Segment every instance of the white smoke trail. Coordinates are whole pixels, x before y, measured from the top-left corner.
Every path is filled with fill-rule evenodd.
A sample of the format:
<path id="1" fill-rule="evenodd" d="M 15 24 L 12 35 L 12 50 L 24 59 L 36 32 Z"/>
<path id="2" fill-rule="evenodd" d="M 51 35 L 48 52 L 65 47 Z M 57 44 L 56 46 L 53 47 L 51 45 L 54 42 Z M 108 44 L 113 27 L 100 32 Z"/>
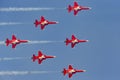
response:
<path id="1" fill-rule="evenodd" d="M 17 11 L 35 11 L 48 10 L 54 10 L 56 8 L 37 8 L 29 7 L 25 8 L 21 7 L 22 8 L 14 7 L 9 7 L 7 8 L 0 8 L 1 13 L 2 12 L 6 11 L 4 12 Z"/>
<path id="2" fill-rule="evenodd" d="M 33 44 L 44 43 L 42 44 L 49 43 L 53 43 L 62 42 L 64 41 L 28 41 L 28 44 Z"/>
<path id="3" fill-rule="evenodd" d="M 5 42 L 4 41 L 0 41 L 0 45 L 5 45 Z"/>
<path id="4" fill-rule="evenodd" d="M 32 44 L 43 43 L 52 43 L 54 41 L 30 41 L 27 43 Z"/>
<path id="5" fill-rule="evenodd" d="M 16 57 L 12 58 L 4 57 L 5 58 L 0 58 L 0 61 L 4 61 L 13 60 L 25 59 L 28 59 L 26 58 L 20 57 Z"/>
<path id="6" fill-rule="evenodd" d="M 22 24 L 24 23 L 16 22 L 0 22 L 0 26 L 11 25 L 15 25 Z"/>
<path id="7" fill-rule="evenodd" d="M 55 71 L 0 71 L 0 76 L 11 75 L 22 75 L 35 74 L 42 74 L 49 73 L 53 73 Z"/>
<path id="8" fill-rule="evenodd" d="M 55 43 L 62 42 L 64 41 L 32 41 L 28 40 L 28 43 L 23 43 L 26 44 L 42 44 L 51 43 Z M 0 45 L 5 45 L 5 42 L 4 41 L 0 41 Z"/>

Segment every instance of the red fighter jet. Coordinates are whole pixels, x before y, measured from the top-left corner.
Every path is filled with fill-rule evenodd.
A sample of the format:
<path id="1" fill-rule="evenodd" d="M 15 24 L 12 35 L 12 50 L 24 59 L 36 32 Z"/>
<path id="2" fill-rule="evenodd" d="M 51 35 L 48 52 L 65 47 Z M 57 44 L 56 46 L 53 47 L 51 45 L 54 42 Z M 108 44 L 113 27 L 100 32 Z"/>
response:
<path id="1" fill-rule="evenodd" d="M 12 48 L 15 48 L 17 44 L 23 43 L 27 43 L 29 41 L 27 40 L 23 40 L 17 39 L 15 35 L 12 35 L 12 40 L 10 40 L 7 38 L 5 42 L 7 47 L 9 44 L 12 44 Z"/>
<path id="2" fill-rule="evenodd" d="M 69 7 L 67 8 L 69 13 L 73 10 L 74 11 L 74 15 L 77 15 L 78 12 L 82 10 L 87 10 L 92 9 L 90 7 L 86 7 L 78 5 L 78 3 L 76 2 L 74 2 L 74 6 L 72 7 L 71 5 L 67 6 Z"/>
<path id="3" fill-rule="evenodd" d="M 64 76 L 67 74 L 68 74 L 69 78 L 71 78 L 73 74 L 77 73 L 78 72 L 85 72 L 87 70 L 79 70 L 73 69 L 73 68 L 70 64 L 67 71 L 65 68 L 64 68 L 62 72 Z"/>
<path id="4" fill-rule="evenodd" d="M 46 60 L 48 58 L 55 58 L 57 56 L 49 56 L 45 55 L 40 51 L 38 51 L 38 55 L 37 57 L 34 53 L 32 57 L 32 59 L 34 63 L 37 59 L 38 60 L 38 64 L 41 64 L 43 60 Z"/>
<path id="5" fill-rule="evenodd" d="M 50 21 L 46 20 L 42 15 L 40 21 L 36 20 L 35 21 L 34 23 L 36 28 L 39 24 L 41 26 L 41 30 L 43 30 L 44 29 L 46 25 L 51 24 L 57 24 L 59 22 L 54 21 Z"/>
<path id="6" fill-rule="evenodd" d="M 70 41 L 67 37 L 65 43 L 66 43 L 66 47 L 70 42 L 71 44 L 71 46 L 73 49 L 75 45 L 82 42 L 88 42 L 88 40 L 81 40 L 77 39 L 73 34 Z"/>

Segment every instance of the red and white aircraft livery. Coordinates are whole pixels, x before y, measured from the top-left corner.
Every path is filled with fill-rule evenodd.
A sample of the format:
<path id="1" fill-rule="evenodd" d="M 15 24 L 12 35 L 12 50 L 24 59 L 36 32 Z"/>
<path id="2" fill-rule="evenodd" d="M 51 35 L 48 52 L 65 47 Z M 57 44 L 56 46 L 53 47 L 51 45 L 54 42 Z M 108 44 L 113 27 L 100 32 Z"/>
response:
<path id="1" fill-rule="evenodd" d="M 35 21 L 34 23 L 36 28 L 39 24 L 41 26 L 41 30 L 43 30 L 44 29 L 46 25 L 51 24 L 57 24 L 59 22 L 53 21 L 49 21 L 44 18 L 44 16 L 41 16 L 41 17 L 40 21 L 36 20 Z"/>
<path id="2" fill-rule="evenodd" d="M 73 69 L 73 68 L 70 64 L 67 71 L 65 68 L 64 68 L 62 72 L 64 76 L 67 74 L 68 74 L 69 78 L 71 78 L 73 74 L 80 72 L 85 72 L 87 70 L 79 70 Z"/>
<path id="3" fill-rule="evenodd" d="M 32 57 L 32 59 L 34 63 L 37 59 L 38 60 L 38 64 L 41 64 L 43 60 L 45 60 L 49 58 L 55 58 L 57 56 L 49 56 L 44 54 L 40 51 L 38 51 L 38 55 L 37 57 L 34 53 Z"/>
<path id="4" fill-rule="evenodd" d="M 74 48 L 75 45 L 79 43 L 86 42 L 88 42 L 88 40 L 81 40 L 77 39 L 74 35 L 71 36 L 71 40 L 70 41 L 67 37 L 65 43 L 66 43 L 66 47 L 69 43 L 71 43 L 71 47 Z"/>
<path id="5" fill-rule="evenodd" d="M 77 15 L 78 12 L 82 10 L 88 10 L 92 8 L 88 7 L 81 6 L 76 2 L 74 2 L 74 6 L 69 5 L 68 8 L 67 8 L 69 13 L 73 10 L 74 11 L 74 15 Z"/>
<path id="6" fill-rule="evenodd" d="M 5 42 L 7 47 L 9 44 L 12 44 L 12 48 L 15 48 L 17 44 L 23 43 L 27 43 L 29 41 L 27 40 L 23 40 L 17 39 L 15 35 L 12 35 L 12 40 L 10 40 L 7 38 Z"/>

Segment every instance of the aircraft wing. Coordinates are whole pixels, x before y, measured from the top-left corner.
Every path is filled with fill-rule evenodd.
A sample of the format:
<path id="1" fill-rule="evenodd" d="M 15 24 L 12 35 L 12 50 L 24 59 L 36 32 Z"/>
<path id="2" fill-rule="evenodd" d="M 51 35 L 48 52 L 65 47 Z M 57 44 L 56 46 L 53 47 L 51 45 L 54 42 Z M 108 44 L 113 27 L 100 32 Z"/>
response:
<path id="1" fill-rule="evenodd" d="M 71 44 L 72 49 L 75 45 L 75 43 L 71 43 Z"/>
<path id="2" fill-rule="evenodd" d="M 45 27 L 45 25 L 41 25 L 41 29 L 42 31 Z"/>
<path id="3" fill-rule="evenodd" d="M 74 7 L 79 6 L 77 2 L 74 2 Z"/>
<path id="4" fill-rule="evenodd" d="M 41 18 L 40 22 L 46 21 L 45 20 L 45 19 L 42 15 Z"/>
<path id="5" fill-rule="evenodd" d="M 12 48 L 15 48 L 17 44 L 12 44 Z"/>
<path id="6" fill-rule="evenodd" d="M 73 34 L 72 36 L 72 40 L 75 40 L 76 38 Z"/>
<path id="7" fill-rule="evenodd" d="M 38 64 L 41 64 L 43 60 L 38 59 Z"/>
<path id="8" fill-rule="evenodd" d="M 14 35 L 12 35 L 12 40 L 16 40 L 16 36 Z"/>
<path id="9" fill-rule="evenodd" d="M 69 78 L 71 78 L 73 74 L 68 74 Z"/>
<path id="10" fill-rule="evenodd" d="M 78 13 L 78 11 L 74 10 L 74 15 L 77 15 Z"/>
<path id="11" fill-rule="evenodd" d="M 69 65 L 69 69 L 73 69 L 72 65 Z"/>
<path id="12" fill-rule="evenodd" d="M 38 56 L 42 56 L 43 55 L 41 51 L 38 51 Z"/>

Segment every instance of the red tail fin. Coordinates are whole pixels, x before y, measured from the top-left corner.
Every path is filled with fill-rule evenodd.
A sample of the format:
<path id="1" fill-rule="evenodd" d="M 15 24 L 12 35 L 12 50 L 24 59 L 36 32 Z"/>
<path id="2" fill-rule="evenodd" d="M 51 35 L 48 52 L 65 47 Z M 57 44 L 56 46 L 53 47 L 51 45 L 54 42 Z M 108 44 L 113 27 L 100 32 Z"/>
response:
<path id="1" fill-rule="evenodd" d="M 69 39 L 67 37 L 65 42 L 67 46 L 69 43 Z"/>
<path id="2" fill-rule="evenodd" d="M 67 9 L 68 9 L 68 12 L 71 12 L 72 10 L 72 6 L 70 4 Z"/>
<path id="3" fill-rule="evenodd" d="M 7 38 L 5 42 L 7 47 L 9 44 L 9 39 Z"/>
<path id="4" fill-rule="evenodd" d="M 33 62 L 36 60 L 36 56 L 33 54 L 32 58 Z"/>
<path id="5" fill-rule="evenodd" d="M 37 27 L 39 23 L 38 20 L 35 20 L 35 24 L 34 22 L 35 26 L 36 27 Z"/>
<path id="6" fill-rule="evenodd" d="M 64 68 L 62 74 L 63 72 L 64 77 L 67 73 L 67 70 Z"/>

